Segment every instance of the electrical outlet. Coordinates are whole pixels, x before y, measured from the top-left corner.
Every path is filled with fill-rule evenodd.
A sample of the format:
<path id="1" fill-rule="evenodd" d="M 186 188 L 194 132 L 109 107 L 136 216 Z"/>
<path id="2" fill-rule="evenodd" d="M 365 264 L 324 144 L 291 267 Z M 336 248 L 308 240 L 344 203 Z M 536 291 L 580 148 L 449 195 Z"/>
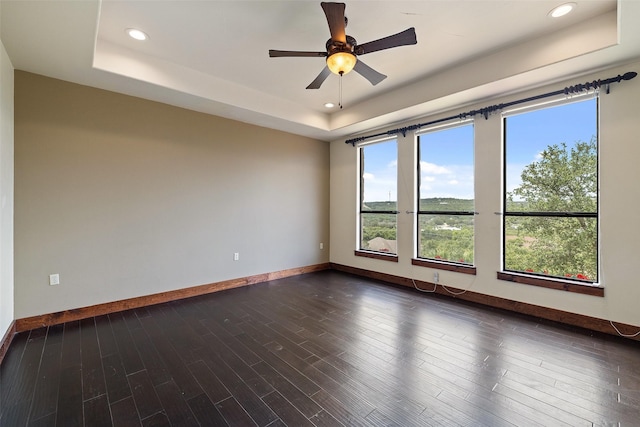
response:
<path id="1" fill-rule="evenodd" d="M 233 259 L 234 261 L 238 261 L 239 259 L 239 253 L 237 252 L 233 254 Z"/>
<path id="2" fill-rule="evenodd" d="M 439 274 L 438 272 L 434 272 L 433 275 L 433 282 L 437 284 L 438 282 L 439 284 Z"/>
<path id="3" fill-rule="evenodd" d="M 49 275 L 49 285 L 53 286 L 58 285 L 59 285 L 60 281 L 59 274 L 53 274 Z"/>
<path id="4" fill-rule="evenodd" d="M 322 242 L 319 244 L 320 250 L 323 250 L 324 248 L 324 246 Z"/>

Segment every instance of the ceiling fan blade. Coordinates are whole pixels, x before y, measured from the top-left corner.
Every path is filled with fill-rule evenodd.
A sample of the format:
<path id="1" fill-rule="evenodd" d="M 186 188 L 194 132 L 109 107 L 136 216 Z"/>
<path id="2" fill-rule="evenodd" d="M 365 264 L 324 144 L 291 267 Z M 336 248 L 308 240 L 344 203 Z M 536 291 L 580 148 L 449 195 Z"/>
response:
<path id="1" fill-rule="evenodd" d="M 377 51 L 396 47 L 406 45 L 416 44 L 417 40 L 414 26 L 405 31 L 373 41 L 356 46 L 355 52 L 357 55 L 361 55 Z"/>
<path id="2" fill-rule="evenodd" d="M 325 12 L 331 35 L 331 40 L 346 43 L 345 22 L 345 3 L 335 3 L 321 2 L 321 6 Z"/>
<path id="3" fill-rule="evenodd" d="M 372 85 L 376 85 L 385 79 L 387 76 L 376 71 L 364 63 L 359 59 L 358 59 L 353 70 L 357 72 L 368 80 Z"/>
<path id="4" fill-rule="evenodd" d="M 326 57 L 328 53 L 324 52 L 299 51 L 293 51 L 273 50 L 269 50 L 269 57 Z"/>
<path id="5" fill-rule="evenodd" d="M 312 83 L 311 83 L 305 88 L 308 89 L 319 89 L 322 84 L 331 73 L 330 69 L 326 66 L 324 68 Z"/>

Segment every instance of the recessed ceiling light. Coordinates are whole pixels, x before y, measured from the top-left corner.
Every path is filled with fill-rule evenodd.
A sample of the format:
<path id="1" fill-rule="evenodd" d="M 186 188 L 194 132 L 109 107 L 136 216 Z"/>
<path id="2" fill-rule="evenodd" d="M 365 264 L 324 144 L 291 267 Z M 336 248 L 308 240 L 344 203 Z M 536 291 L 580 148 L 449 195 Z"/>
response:
<path id="1" fill-rule="evenodd" d="M 548 15 L 554 18 L 556 18 L 564 16 L 571 12 L 577 5 L 573 2 L 569 2 L 571 3 L 566 3 L 559 6 L 558 6 L 550 11 Z"/>
<path id="2" fill-rule="evenodd" d="M 328 102 L 324 104 L 324 107 L 328 108 L 332 108 L 336 105 L 334 103 Z"/>
<path id="3" fill-rule="evenodd" d="M 127 30 L 126 28 L 126 33 L 132 38 L 141 41 L 147 40 L 149 38 L 147 34 L 140 30 L 132 28 L 128 28 Z"/>

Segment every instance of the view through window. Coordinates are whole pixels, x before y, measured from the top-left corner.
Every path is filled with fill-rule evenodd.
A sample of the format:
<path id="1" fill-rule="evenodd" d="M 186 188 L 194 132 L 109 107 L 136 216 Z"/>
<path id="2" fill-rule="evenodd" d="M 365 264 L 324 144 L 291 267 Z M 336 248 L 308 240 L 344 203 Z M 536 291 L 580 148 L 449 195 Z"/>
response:
<path id="1" fill-rule="evenodd" d="M 360 249 L 391 254 L 397 254 L 397 142 L 396 139 L 363 145 L 359 148 L 360 152 L 361 181 L 360 190 Z"/>
<path id="2" fill-rule="evenodd" d="M 472 123 L 428 132 L 420 135 L 418 142 L 419 163 L 418 223 L 418 257 L 422 258 L 466 264 L 474 264 L 474 128 Z"/>
<path id="3" fill-rule="evenodd" d="M 557 277 L 586 282 L 598 282 L 598 159 L 597 98 L 590 99 L 504 116 L 505 165 L 504 184 L 503 263 L 505 270 L 540 276 Z"/>

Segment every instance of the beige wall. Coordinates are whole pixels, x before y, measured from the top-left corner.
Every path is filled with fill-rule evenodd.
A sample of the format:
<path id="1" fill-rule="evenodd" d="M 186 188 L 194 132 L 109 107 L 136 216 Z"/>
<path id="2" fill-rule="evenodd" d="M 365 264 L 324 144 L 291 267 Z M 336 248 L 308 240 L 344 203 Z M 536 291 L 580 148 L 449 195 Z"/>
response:
<path id="1" fill-rule="evenodd" d="M 600 137 L 600 183 L 601 187 L 600 226 L 601 282 L 605 287 L 605 297 L 601 298 L 496 280 L 496 273 L 501 267 L 501 217 L 493 213 L 501 211 L 501 179 L 502 161 L 501 116 L 495 113 L 486 120 L 477 115 L 475 123 L 476 193 L 476 256 L 477 276 L 439 270 L 441 283 L 454 287 L 522 302 L 640 326 L 640 287 L 637 283 L 640 234 L 639 220 L 640 202 L 638 195 L 640 146 L 638 139 L 640 132 L 640 76 L 633 80 L 612 85 L 610 94 L 601 96 Z M 398 151 L 399 189 L 398 246 L 399 262 L 395 263 L 355 256 L 358 169 L 357 164 L 357 150 L 342 139 L 331 143 L 331 255 L 330 262 L 432 282 L 434 269 L 410 265 L 414 251 L 413 234 L 413 216 L 403 212 L 414 210 L 415 160 L 414 135 L 409 133 L 404 137 L 398 136 Z M 394 128 L 457 114 L 477 108 L 523 98 L 572 85 L 614 76 L 629 71 L 640 71 L 640 62 L 619 68 L 607 70 L 525 93 L 488 101 L 410 123 L 395 124 Z"/>
<path id="2" fill-rule="evenodd" d="M 329 144 L 315 140 L 23 72 L 15 72 L 15 318 L 20 318 L 235 278 L 328 262 L 329 244 Z M 60 286 L 48 286 L 48 275 L 60 273 Z M 234 252 L 240 253 L 240 261 L 233 261 Z"/>
<path id="3" fill-rule="evenodd" d="M 12 65 L 3 46 L 0 41 L 0 339 L 4 336 L 14 319 L 14 264 L 13 241 L 14 201 L 14 106 L 13 102 L 14 88 L 14 74 Z"/>

